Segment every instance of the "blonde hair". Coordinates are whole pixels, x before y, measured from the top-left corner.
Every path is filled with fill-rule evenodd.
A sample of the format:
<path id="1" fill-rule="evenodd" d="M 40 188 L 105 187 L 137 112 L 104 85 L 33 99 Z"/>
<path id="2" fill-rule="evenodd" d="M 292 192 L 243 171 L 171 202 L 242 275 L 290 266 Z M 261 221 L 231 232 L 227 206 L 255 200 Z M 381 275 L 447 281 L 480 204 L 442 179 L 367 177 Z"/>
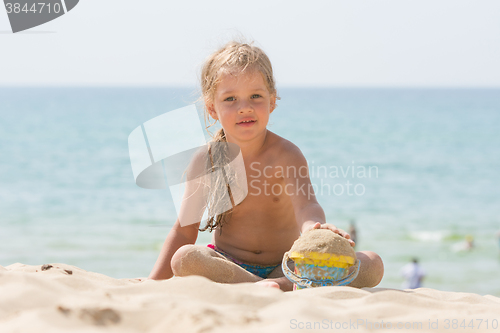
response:
<path id="1" fill-rule="evenodd" d="M 216 90 L 223 74 L 230 74 L 237 75 L 247 71 L 257 71 L 261 73 L 269 93 L 279 99 L 277 91 L 271 63 L 269 59 L 262 49 L 250 43 L 231 41 L 208 57 L 204 62 L 201 73 L 201 93 L 204 104 L 213 102 Z M 213 180 L 211 185 L 208 204 L 209 210 L 208 219 L 205 227 L 199 231 L 204 231 L 208 229 L 211 233 L 213 229 L 219 228 L 222 233 L 222 226 L 229 221 L 232 209 L 217 215 L 210 213 L 210 207 L 217 205 L 224 195 L 228 192 L 234 208 L 234 205 L 228 179 L 231 175 L 223 174 L 223 176 Z M 217 144 L 215 145 L 209 145 L 209 151 L 213 171 L 215 166 L 222 166 L 227 165 L 228 159 L 226 145 Z M 204 108 L 205 125 L 207 130 L 212 137 L 212 141 L 217 143 L 226 142 L 226 136 L 223 128 L 219 129 L 213 136 L 208 129 L 217 122 L 210 123 L 210 113 Z"/>

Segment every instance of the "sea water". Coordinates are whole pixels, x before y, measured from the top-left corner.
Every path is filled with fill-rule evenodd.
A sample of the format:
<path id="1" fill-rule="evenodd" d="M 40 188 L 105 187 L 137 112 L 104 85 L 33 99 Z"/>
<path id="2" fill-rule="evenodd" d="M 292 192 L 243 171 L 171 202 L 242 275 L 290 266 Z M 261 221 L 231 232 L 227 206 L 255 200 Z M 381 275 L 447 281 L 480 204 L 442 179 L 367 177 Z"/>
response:
<path id="1" fill-rule="evenodd" d="M 500 137 L 500 89 L 364 89 L 284 88 L 279 91 L 281 99 L 270 118 L 269 129 L 296 144 L 306 157 L 317 199 L 324 209 L 328 222 L 346 230 L 353 219 L 358 232 L 357 250 L 376 251 L 384 259 L 385 275 L 379 287 L 400 288 L 402 280 L 400 268 L 416 256 L 426 272 L 423 286 L 442 290 L 472 292 L 500 296 L 500 249 L 496 234 L 500 227 Z M 128 153 L 128 135 L 145 121 L 164 113 L 193 103 L 197 100 L 196 89 L 182 88 L 4 88 L 0 89 L 0 265 L 5 266 L 18 262 L 33 265 L 62 262 L 118 278 L 144 277 L 148 275 L 154 264 L 164 240 L 176 218 L 175 210 L 168 190 L 146 190 L 135 185 Z M 474 237 L 474 248 L 468 252 L 463 245 L 467 235 Z M 197 244 L 210 243 L 211 235 L 206 232 L 199 235 Z"/>

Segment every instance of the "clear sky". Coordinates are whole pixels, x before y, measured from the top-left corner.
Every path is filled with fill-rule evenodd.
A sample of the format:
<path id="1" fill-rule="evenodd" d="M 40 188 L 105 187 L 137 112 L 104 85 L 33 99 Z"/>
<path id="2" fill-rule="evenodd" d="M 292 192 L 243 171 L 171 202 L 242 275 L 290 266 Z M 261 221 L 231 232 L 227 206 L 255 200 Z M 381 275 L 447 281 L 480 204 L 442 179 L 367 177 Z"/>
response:
<path id="1" fill-rule="evenodd" d="M 193 1 L 135 0 L 80 0 L 79 4 L 69 13 L 53 21 L 22 33 L 12 35 L 6 12 L 0 8 L 0 85 L 143 85 L 196 86 L 201 62 L 213 50 L 234 36 L 242 35 L 257 42 L 270 56 L 279 86 L 283 86 L 442 87 L 500 87 L 500 0 L 380 0 L 276 1 L 232 1 L 202 0 Z"/>

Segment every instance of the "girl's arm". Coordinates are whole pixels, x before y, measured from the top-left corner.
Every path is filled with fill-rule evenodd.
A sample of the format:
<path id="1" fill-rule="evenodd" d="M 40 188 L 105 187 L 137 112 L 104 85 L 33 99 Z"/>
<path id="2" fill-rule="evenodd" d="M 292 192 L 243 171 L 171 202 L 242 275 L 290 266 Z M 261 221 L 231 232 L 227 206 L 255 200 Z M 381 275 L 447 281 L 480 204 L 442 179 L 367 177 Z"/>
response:
<path id="1" fill-rule="evenodd" d="M 315 195 L 309 176 L 305 174 L 302 170 L 308 170 L 307 162 L 300 149 L 291 142 L 287 142 L 285 147 L 283 156 L 286 170 L 284 177 L 285 181 L 285 190 L 290 195 L 294 209 L 296 219 L 300 232 L 303 233 L 312 229 L 328 229 L 348 239 L 353 247 L 355 243 L 350 239 L 350 235 L 343 230 L 339 229 L 333 225 L 326 223 L 325 213 L 317 201 Z"/>
<path id="2" fill-rule="evenodd" d="M 188 244 L 195 244 L 197 237 L 200 223 L 193 224 L 182 227 L 178 219 L 167 236 L 162 248 L 159 256 L 149 276 L 149 279 L 157 280 L 168 279 L 173 276 L 171 265 L 171 260 L 174 253 L 182 246 Z"/>
<path id="3" fill-rule="evenodd" d="M 200 179 L 198 176 L 202 175 L 206 172 L 205 167 L 207 159 L 207 152 L 204 147 L 194 153 L 193 157 L 186 171 L 186 186 L 180 213 L 173 227 L 167 236 L 157 260 L 149 276 L 150 279 L 158 280 L 171 278 L 173 274 L 171 266 L 171 260 L 175 252 L 184 245 L 196 243 L 200 222 L 195 222 L 201 220 L 205 207 L 205 200 L 203 192 L 204 185 L 199 183 Z"/>

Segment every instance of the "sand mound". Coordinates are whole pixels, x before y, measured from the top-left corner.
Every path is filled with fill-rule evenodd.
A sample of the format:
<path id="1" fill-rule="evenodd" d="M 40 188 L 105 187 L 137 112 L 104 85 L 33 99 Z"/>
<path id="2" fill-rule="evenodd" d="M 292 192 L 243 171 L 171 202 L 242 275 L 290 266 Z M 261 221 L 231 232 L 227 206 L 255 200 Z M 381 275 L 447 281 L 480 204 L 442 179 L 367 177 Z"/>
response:
<path id="1" fill-rule="evenodd" d="M 291 252 L 296 252 L 304 254 L 306 253 L 313 252 L 326 253 L 351 257 L 356 258 L 355 252 L 346 239 L 330 230 L 322 229 L 313 229 L 301 235 L 294 243 L 290 251 Z"/>

